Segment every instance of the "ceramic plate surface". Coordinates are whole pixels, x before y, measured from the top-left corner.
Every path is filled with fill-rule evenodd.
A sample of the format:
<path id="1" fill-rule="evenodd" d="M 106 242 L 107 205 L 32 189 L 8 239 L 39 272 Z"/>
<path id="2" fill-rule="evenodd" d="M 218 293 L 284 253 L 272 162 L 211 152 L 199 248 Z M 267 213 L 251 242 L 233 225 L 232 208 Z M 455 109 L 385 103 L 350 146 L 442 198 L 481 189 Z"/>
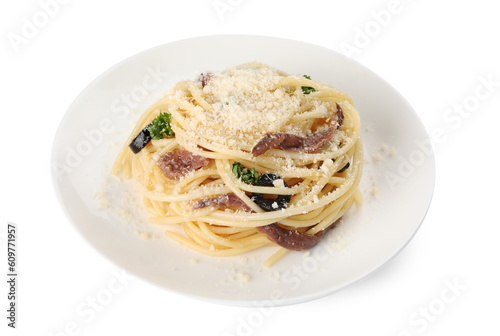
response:
<path id="1" fill-rule="evenodd" d="M 340 54 L 318 46 L 290 40 L 266 37 L 229 35 L 203 37 L 173 42 L 145 51 L 123 61 L 98 77 L 73 102 L 62 121 L 55 137 L 52 156 L 53 178 L 62 206 L 75 226 L 103 255 L 133 274 L 169 290 L 221 303 L 244 306 L 283 305 L 311 300 L 334 292 L 368 275 L 396 255 L 411 239 L 421 225 L 431 201 L 435 175 L 434 159 L 427 134 L 417 115 L 401 95 L 373 72 Z M 199 255 L 164 237 L 163 228 L 150 225 L 131 182 L 120 182 L 109 174 L 112 163 L 140 114 L 179 80 L 196 78 L 202 71 L 219 70 L 250 61 L 262 62 L 291 74 L 308 74 L 315 80 L 333 85 L 351 95 L 361 118 L 366 161 L 361 188 L 365 201 L 363 205 L 354 207 L 345 216 L 341 225 L 328 233 L 320 244 L 308 252 L 290 252 L 269 270 L 261 265 L 277 248 L 267 247 L 242 256 L 215 258 Z"/>

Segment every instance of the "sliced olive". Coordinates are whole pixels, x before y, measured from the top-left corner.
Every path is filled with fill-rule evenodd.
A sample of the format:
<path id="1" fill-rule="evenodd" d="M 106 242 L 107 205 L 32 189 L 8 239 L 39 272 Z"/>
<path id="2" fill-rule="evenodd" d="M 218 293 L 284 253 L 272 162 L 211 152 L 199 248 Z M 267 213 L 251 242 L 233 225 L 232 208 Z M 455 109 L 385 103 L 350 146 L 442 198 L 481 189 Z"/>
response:
<path id="1" fill-rule="evenodd" d="M 253 193 L 253 199 L 256 204 L 264 210 L 269 211 L 275 211 L 279 210 L 284 209 L 289 205 L 291 199 L 291 195 L 280 195 L 274 200 L 270 200 L 266 199 L 262 193 Z M 278 175 L 274 174 L 262 174 L 259 178 L 255 185 L 256 186 L 274 186 L 273 181 L 282 179 Z M 284 186 L 288 187 L 287 183 L 283 180 Z"/>
<path id="2" fill-rule="evenodd" d="M 132 151 L 136 154 L 142 150 L 152 139 L 152 138 L 147 128 L 153 124 L 151 123 L 148 125 L 143 129 L 139 133 L 129 145 Z"/>
<path id="3" fill-rule="evenodd" d="M 350 162 L 346 162 L 348 163 L 342 168 L 338 171 L 338 173 L 342 173 L 347 170 L 350 166 Z"/>

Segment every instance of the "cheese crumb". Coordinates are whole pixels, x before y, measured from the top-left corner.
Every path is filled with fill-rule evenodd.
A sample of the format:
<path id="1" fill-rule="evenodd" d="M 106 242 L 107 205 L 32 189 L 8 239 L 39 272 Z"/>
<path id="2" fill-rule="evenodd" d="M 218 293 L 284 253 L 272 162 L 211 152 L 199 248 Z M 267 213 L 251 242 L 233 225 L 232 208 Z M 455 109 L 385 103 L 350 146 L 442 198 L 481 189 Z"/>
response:
<path id="1" fill-rule="evenodd" d="M 325 174 L 329 173 L 330 169 L 332 168 L 334 164 L 333 165 L 333 160 L 329 159 L 326 159 L 320 167 L 320 168 Z"/>
<path id="2" fill-rule="evenodd" d="M 278 282 L 280 279 L 280 272 L 276 271 L 274 272 L 270 275 L 270 277 L 274 282 Z"/>
<path id="3" fill-rule="evenodd" d="M 373 160 L 376 162 L 380 162 L 382 158 L 379 154 L 374 154 L 373 156 Z"/>
<path id="4" fill-rule="evenodd" d="M 282 179 L 278 179 L 273 181 L 273 186 L 277 188 L 283 188 L 285 187 L 284 182 L 284 180 Z"/>
<path id="5" fill-rule="evenodd" d="M 238 272 L 236 275 L 240 282 L 243 283 L 248 283 L 246 282 L 250 281 L 250 275 L 246 273 L 242 272 Z"/>

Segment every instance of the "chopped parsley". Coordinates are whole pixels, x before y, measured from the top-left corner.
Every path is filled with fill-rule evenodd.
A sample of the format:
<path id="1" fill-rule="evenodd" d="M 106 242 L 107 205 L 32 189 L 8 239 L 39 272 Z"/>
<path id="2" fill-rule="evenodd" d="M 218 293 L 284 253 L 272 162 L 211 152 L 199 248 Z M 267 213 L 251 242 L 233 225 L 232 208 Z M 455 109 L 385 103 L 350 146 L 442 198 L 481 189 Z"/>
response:
<path id="1" fill-rule="evenodd" d="M 169 138 L 175 135 L 171 127 L 170 121 L 171 119 L 171 114 L 164 112 L 157 116 L 148 128 L 148 130 L 153 140 L 154 139 L 162 139 L 165 137 Z"/>
<path id="2" fill-rule="evenodd" d="M 301 88 L 303 93 L 306 94 L 311 94 L 309 93 L 317 91 L 314 87 L 306 86 L 302 86 Z M 302 76 L 310 80 L 311 79 L 310 76 L 306 75 Z"/>
<path id="3" fill-rule="evenodd" d="M 235 162 L 231 165 L 231 169 L 237 178 L 238 178 L 243 182 L 248 184 L 252 184 L 256 183 L 259 177 L 258 173 L 256 171 L 253 167 L 250 171 L 248 168 L 244 167 L 239 162 Z"/>

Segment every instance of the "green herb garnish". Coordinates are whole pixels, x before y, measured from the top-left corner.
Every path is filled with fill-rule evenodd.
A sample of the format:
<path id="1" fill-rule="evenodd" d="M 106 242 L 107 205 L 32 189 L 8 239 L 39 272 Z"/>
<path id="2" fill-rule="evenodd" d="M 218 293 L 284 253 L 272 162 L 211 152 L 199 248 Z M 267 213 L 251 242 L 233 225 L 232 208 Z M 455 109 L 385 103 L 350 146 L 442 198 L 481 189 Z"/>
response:
<path id="1" fill-rule="evenodd" d="M 248 184 L 252 184 L 256 183 L 259 177 L 257 172 L 256 172 L 255 168 L 249 169 L 243 166 L 239 162 L 235 162 L 231 165 L 231 169 L 234 174 L 235 174 L 237 178 L 241 179 L 241 181 Z"/>
<path id="2" fill-rule="evenodd" d="M 304 94 L 311 94 L 309 93 L 317 91 L 314 87 L 306 86 L 302 86 L 301 88 Z M 310 80 L 311 79 L 310 76 L 306 75 L 302 76 Z"/>
<path id="3" fill-rule="evenodd" d="M 153 121 L 151 125 L 147 128 L 153 140 L 154 139 L 162 139 L 165 137 L 169 138 L 175 135 L 171 127 L 170 121 L 171 119 L 171 114 L 165 112 L 159 114 Z"/>

